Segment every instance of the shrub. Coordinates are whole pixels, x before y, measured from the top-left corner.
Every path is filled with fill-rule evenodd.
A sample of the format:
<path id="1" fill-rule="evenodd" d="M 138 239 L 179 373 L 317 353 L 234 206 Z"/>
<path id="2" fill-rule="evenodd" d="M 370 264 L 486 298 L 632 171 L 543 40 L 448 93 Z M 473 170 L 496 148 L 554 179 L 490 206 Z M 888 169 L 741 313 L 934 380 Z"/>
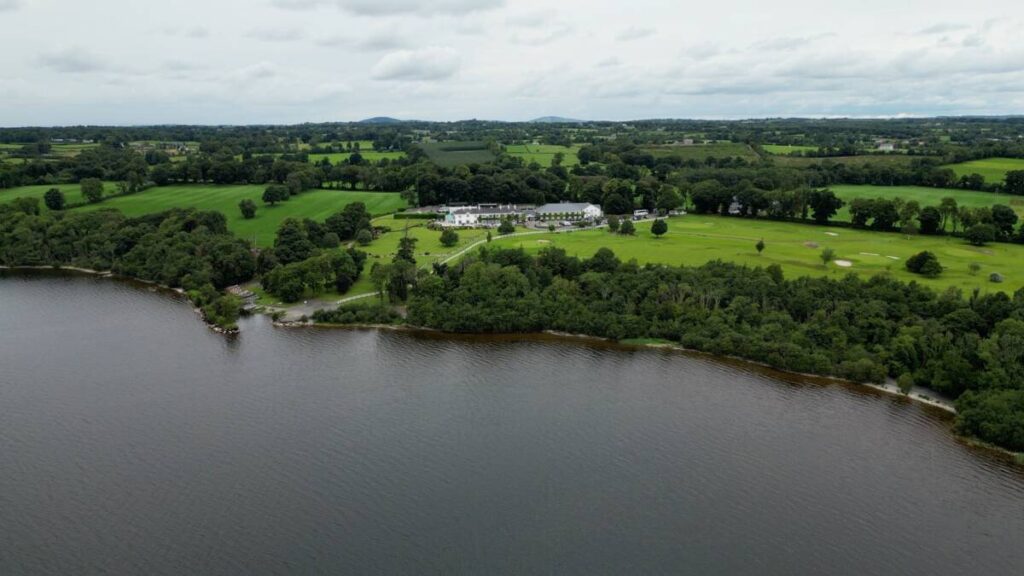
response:
<path id="1" fill-rule="evenodd" d="M 975 224 L 965 232 L 965 236 L 970 243 L 975 246 L 982 246 L 995 240 L 996 234 L 996 230 L 992 225 L 986 224 Z"/>
<path id="2" fill-rule="evenodd" d="M 935 255 L 929 251 L 923 251 L 911 257 L 906 262 L 906 267 L 910 272 L 932 278 L 936 277 L 941 273 L 943 269 Z"/>

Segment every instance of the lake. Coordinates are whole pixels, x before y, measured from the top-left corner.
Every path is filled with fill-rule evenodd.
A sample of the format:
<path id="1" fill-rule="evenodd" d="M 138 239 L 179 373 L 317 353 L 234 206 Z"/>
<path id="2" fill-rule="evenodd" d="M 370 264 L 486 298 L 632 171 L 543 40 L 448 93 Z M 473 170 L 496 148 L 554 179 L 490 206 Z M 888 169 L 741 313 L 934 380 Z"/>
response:
<path id="1" fill-rule="evenodd" d="M 656 574 L 756 574 L 919 575 L 1024 573 L 1024 468 L 995 453 L 969 447 L 951 434 L 949 414 L 856 386 L 781 375 L 750 366 L 670 351 L 635 350 L 549 338 L 458 338 L 391 331 L 275 328 L 263 317 L 244 319 L 240 336 L 226 337 L 209 331 L 181 298 L 126 282 L 75 274 L 0 274 L 0 574 Z"/>

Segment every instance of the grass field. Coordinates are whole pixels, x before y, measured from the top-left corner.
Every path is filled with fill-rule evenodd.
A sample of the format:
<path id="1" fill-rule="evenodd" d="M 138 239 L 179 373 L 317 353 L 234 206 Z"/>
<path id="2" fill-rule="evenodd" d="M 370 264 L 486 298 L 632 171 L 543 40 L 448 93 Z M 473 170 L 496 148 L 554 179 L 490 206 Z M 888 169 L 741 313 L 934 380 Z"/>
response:
<path id="1" fill-rule="evenodd" d="M 704 161 L 708 157 L 722 158 L 727 157 L 741 157 L 751 161 L 757 161 L 759 157 L 750 146 L 741 143 L 727 142 L 716 142 L 707 144 L 697 144 L 686 146 L 669 145 L 663 146 L 646 146 L 641 149 L 652 154 L 657 158 L 674 156 L 686 160 Z"/>
<path id="2" fill-rule="evenodd" d="M 277 228 L 285 218 L 309 218 L 320 221 L 338 211 L 351 202 L 364 202 L 371 213 L 377 215 L 393 212 L 407 205 L 398 193 L 358 192 L 331 190 L 309 190 L 273 207 L 263 204 L 260 199 L 265 185 L 219 186 L 190 185 L 152 188 L 133 195 L 112 198 L 98 204 L 80 207 L 75 210 L 93 210 L 105 208 L 115 208 L 130 216 L 135 216 L 162 211 L 174 207 L 193 207 L 204 210 L 220 211 L 227 217 L 229 229 L 237 235 L 253 241 L 259 246 L 268 246 L 272 244 Z M 259 205 L 255 218 L 248 220 L 242 218 L 238 205 L 239 201 L 246 198 L 254 200 Z"/>
<path id="3" fill-rule="evenodd" d="M 443 142 L 418 144 L 432 162 L 440 166 L 449 167 L 476 163 L 480 164 L 494 161 L 495 156 L 486 146 L 483 142 L 460 141 L 462 142 Z"/>
<path id="4" fill-rule="evenodd" d="M 558 246 L 579 257 L 589 257 L 602 247 L 609 247 L 623 262 L 634 258 L 640 263 L 659 263 L 671 265 L 698 265 L 717 259 L 752 266 L 781 265 L 788 277 L 827 276 L 839 278 L 848 273 L 867 275 L 889 273 L 903 281 L 915 280 L 938 290 L 953 286 L 968 291 L 978 287 L 984 292 L 1001 291 L 1012 292 L 1024 285 L 1024 246 L 1009 244 L 993 244 L 983 247 L 973 247 L 957 238 L 917 236 L 909 237 L 898 234 L 724 217 L 688 215 L 669 219 L 669 232 L 659 239 L 652 236 L 647 223 L 639 225 L 636 237 L 614 235 L 603 229 L 589 230 L 564 234 L 546 234 L 494 240 L 495 245 L 521 247 L 533 253 L 546 246 Z M 923 250 L 933 251 L 946 269 L 938 279 L 928 279 L 909 273 L 904 264 L 907 258 Z M 818 256 L 825 247 L 834 249 L 837 259 L 848 261 L 851 267 L 841 267 L 834 263 L 824 266 Z M 1006 282 L 997 285 L 988 281 L 989 273 L 1003 273 Z M 983 267 L 978 275 L 970 275 L 968 265 L 974 261 Z M 767 246 L 759 256 L 754 245 L 762 238 Z"/>
<path id="5" fill-rule="evenodd" d="M 953 169 L 957 176 L 969 175 L 975 173 L 982 175 L 987 183 L 1002 183 L 1005 179 L 1006 173 L 1010 171 L 1024 170 L 1024 159 L 1000 158 L 990 158 L 979 160 L 944 166 Z"/>
<path id="6" fill-rule="evenodd" d="M 385 159 L 394 160 L 404 157 L 404 153 L 399 151 L 377 151 L 371 149 L 359 150 L 364 160 L 375 162 Z M 347 161 L 352 154 L 349 152 L 337 152 L 335 153 L 328 153 L 308 154 L 308 161 L 311 163 L 317 163 L 325 158 L 329 159 L 333 166 L 341 162 Z"/>
<path id="7" fill-rule="evenodd" d="M 785 145 L 765 144 L 761 146 L 763 150 L 769 154 L 776 155 L 787 155 L 796 152 L 818 152 L 818 146 L 794 145 Z"/>
<path id="8" fill-rule="evenodd" d="M 41 185 L 24 186 L 6 189 L 0 188 L 0 203 L 4 203 L 20 197 L 25 197 L 38 198 L 40 202 L 40 206 L 43 207 L 42 203 L 45 192 L 52 188 L 57 188 L 64 193 L 66 201 L 71 204 L 76 204 L 83 201 L 80 184 L 63 184 Z M 109 194 L 116 192 L 116 183 L 112 182 L 105 182 L 104 193 Z"/>
<path id="9" fill-rule="evenodd" d="M 834 185 L 829 187 L 838 196 L 848 203 L 857 198 L 867 198 L 872 199 L 881 197 L 889 199 L 898 198 L 908 201 L 915 200 L 922 206 L 938 206 L 943 197 L 954 197 L 960 207 L 990 207 L 995 204 L 1004 204 L 1014 209 L 1020 216 L 1024 217 L 1024 198 L 1010 195 L 957 189 L 946 189 L 912 186 L 898 186 Z M 849 221 L 848 206 L 844 206 L 837 215 L 838 220 Z"/>
<path id="10" fill-rule="evenodd" d="M 506 150 L 509 155 L 523 158 L 526 163 L 536 162 L 543 167 L 550 167 L 555 154 L 560 152 L 564 154 L 562 165 L 566 167 L 571 167 L 579 164 L 577 153 L 581 146 L 577 145 L 569 147 L 555 145 L 533 144 L 522 144 L 520 145 L 510 145 L 506 146 Z"/>

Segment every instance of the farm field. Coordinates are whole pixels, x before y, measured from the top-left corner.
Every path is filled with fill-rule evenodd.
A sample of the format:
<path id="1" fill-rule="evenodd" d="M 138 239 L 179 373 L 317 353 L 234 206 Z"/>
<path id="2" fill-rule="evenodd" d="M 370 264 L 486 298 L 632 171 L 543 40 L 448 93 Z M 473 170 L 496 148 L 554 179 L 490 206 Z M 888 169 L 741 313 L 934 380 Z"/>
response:
<path id="1" fill-rule="evenodd" d="M 20 197 L 27 197 L 39 199 L 41 208 L 45 209 L 43 202 L 43 196 L 50 188 L 56 188 L 60 190 L 64 193 L 66 201 L 70 204 L 76 204 L 84 201 L 81 195 L 81 186 L 77 183 L 71 184 L 57 184 L 24 186 L 4 189 L 0 187 L 0 203 L 5 203 Z M 116 191 L 116 182 L 105 182 L 104 193 L 109 194 Z"/>
<path id="2" fill-rule="evenodd" d="M 405 207 L 406 203 L 398 193 L 362 192 L 317 189 L 307 191 L 273 207 L 263 204 L 260 199 L 266 186 L 258 185 L 221 186 L 186 185 L 151 188 L 133 195 L 112 198 L 97 204 L 79 207 L 75 210 L 117 209 L 129 216 L 137 216 L 161 211 L 176 207 L 191 207 L 222 212 L 226 216 L 229 229 L 238 236 L 252 241 L 258 246 L 272 245 L 276 231 L 282 221 L 288 218 L 309 218 L 320 221 L 355 201 L 364 202 L 371 213 L 376 215 L 390 213 Z M 245 220 L 241 215 L 238 204 L 244 198 L 253 199 L 258 205 L 255 219 Z"/>
<path id="3" fill-rule="evenodd" d="M 509 155 L 523 158 L 526 163 L 536 162 L 543 167 L 547 167 L 551 166 L 555 154 L 561 152 L 564 156 L 562 165 L 566 167 L 571 167 L 579 164 L 577 153 L 581 146 L 577 145 L 569 147 L 555 145 L 533 144 L 506 145 L 506 151 Z"/>
<path id="4" fill-rule="evenodd" d="M 682 145 L 648 146 L 641 148 L 657 157 L 678 157 L 684 160 L 692 160 L 703 161 L 709 157 L 723 158 L 728 157 L 741 157 L 751 161 L 757 161 L 759 157 L 750 146 L 741 143 L 727 142 L 715 142 L 706 144 Z"/>
<path id="5" fill-rule="evenodd" d="M 364 160 L 375 162 L 385 159 L 392 160 L 403 158 L 406 155 L 400 151 L 377 151 L 370 149 L 364 149 L 359 151 Z M 332 165 L 347 161 L 352 154 L 349 152 L 337 152 L 333 153 L 312 153 L 308 155 L 308 163 L 318 163 L 326 158 L 330 161 Z"/>
<path id="6" fill-rule="evenodd" d="M 818 152 L 818 146 L 796 145 L 785 145 L 765 144 L 760 147 L 769 154 L 776 155 L 787 155 L 796 152 Z"/>
<path id="7" fill-rule="evenodd" d="M 905 201 L 916 201 L 922 206 L 938 206 L 944 197 L 954 197 L 960 207 L 990 207 L 995 204 L 1004 204 L 1014 209 L 1020 216 L 1024 217 L 1024 198 L 1010 195 L 958 189 L 947 189 L 913 186 L 895 186 L 845 185 L 833 185 L 828 187 L 848 204 L 853 200 L 859 198 L 880 198 L 892 199 L 899 198 Z M 848 206 L 844 206 L 837 215 L 837 220 L 850 221 Z"/>
<path id="8" fill-rule="evenodd" d="M 1024 170 L 1024 159 L 1002 158 L 987 158 L 987 159 L 972 161 L 956 164 L 948 165 L 944 167 L 954 170 L 958 177 L 975 173 L 982 175 L 987 183 L 1002 183 L 1005 179 L 1006 173 L 1010 171 L 1020 170 Z"/>
<path id="9" fill-rule="evenodd" d="M 489 150 L 483 142 L 459 141 L 461 142 L 442 142 L 418 144 L 432 162 L 443 167 L 453 167 L 467 164 L 492 162 L 496 156 Z"/>
<path id="10" fill-rule="evenodd" d="M 688 215 L 669 219 L 669 231 L 659 240 L 650 233 L 650 223 L 640 223 L 635 237 L 615 235 L 601 229 L 501 239 L 495 238 L 494 246 L 521 247 L 533 253 L 546 246 L 557 246 L 576 256 L 589 257 L 602 247 L 610 248 L 623 262 L 634 258 L 640 263 L 656 263 L 672 265 L 700 265 L 716 259 L 752 266 L 780 265 L 788 277 L 809 276 L 828 276 L 839 279 L 849 272 L 865 276 L 888 273 L 903 281 L 915 280 L 939 291 L 953 286 L 968 292 L 978 287 L 983 292 L 1012 292 L 1024 286 L 1024 246 L 1003 243 L 974 248 L 959 238 L 919 236 L 907 237 L 899 234 L 715 216 Z M 906 259 L 923 250 L 933 251 L 946 269 L 939 278 L 929 279 L 909 273 L 905 268 Z M 849 267 L 841 267 L 834 262 L 825 267 L 818 256 L 825 247 L 835 250 L 837 260 L 849 261 Z M 999 284 L 989 282 L 988 277 L 994 272 L 1002 273 L 1006 282 Z M 758 255 L 754 245 L 762 238 L 767 245 L 762 255 Z M 968 266 L 972 263 L 981 264 L 981 271 L 971 276 Z"/>

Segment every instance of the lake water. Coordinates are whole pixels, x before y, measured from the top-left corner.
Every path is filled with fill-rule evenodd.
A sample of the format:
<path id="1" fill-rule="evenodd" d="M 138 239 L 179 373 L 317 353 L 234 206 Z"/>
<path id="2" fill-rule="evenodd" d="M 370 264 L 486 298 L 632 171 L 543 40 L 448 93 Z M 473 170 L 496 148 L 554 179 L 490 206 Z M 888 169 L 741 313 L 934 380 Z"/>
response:
<path id="1" fill-rule="evenodd" d="M 0 574 L 504 574 L 687 574 L 1012 575 L 1024 573 L 1024 469 L 998 455 L 967 447 L 949 432 L 950 418 L 937 410 L 851 386 L 774 376 L 761 370 L 668 351 L 630 350 L 556 340 L 452 338 L 396 332 L 274 328 L 265 318 L 245 319 L 237 339 L 214 334 L 178 298 L 119 281 L 81 276 L 0 275 Z"/>

